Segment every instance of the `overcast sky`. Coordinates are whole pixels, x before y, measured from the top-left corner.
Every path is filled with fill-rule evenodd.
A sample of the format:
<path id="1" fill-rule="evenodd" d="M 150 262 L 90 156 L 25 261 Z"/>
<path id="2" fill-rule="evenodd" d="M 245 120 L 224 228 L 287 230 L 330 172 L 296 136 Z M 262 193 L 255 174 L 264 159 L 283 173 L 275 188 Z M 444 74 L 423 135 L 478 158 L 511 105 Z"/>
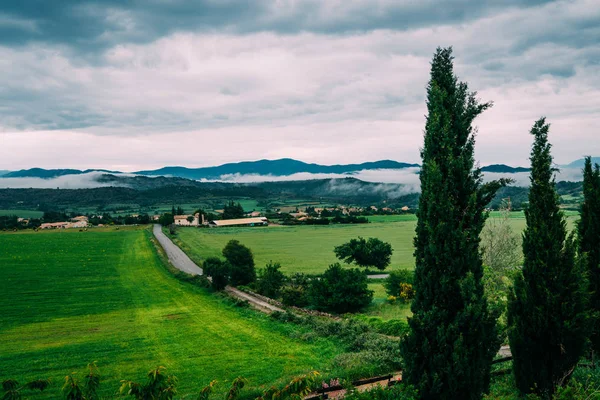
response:
<path id="1" fill-rule="evenodd" d="M 391 159 L 404 162 L 419 162 L 430 59 L 437 46 L 454 46 L 455 71 L 484 100 L 496 104 L 478 119 L 477 159 L 483 164 L 527 165 L 531 138 L 528 132 L 534 121 L 544 114 L 550 123 L 556 163 L 567 163 L 586 155 L 600 156 L 600 7 L 597 0 L 567 1 L 513 0 L 394 1 L 390 0 L 114 0 L 92 1 L 66 0 L 3 0 L 0 5 L 0 169 L 43 168 L 104 168 L 130 171 L 171 165 L 204 166 L 244 160 L 292 158 L 325 164 L 358 162 Z"/>

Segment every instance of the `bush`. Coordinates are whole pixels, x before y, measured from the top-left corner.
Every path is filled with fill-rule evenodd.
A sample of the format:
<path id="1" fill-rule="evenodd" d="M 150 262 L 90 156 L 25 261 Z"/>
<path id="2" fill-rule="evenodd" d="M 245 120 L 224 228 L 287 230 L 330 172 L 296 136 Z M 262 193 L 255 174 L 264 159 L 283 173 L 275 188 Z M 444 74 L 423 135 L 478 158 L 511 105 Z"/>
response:
<path id="1" fill-rule="evenodd" d="M 278 263 L 273 264 L 271 261 L 264 269 L 260 269 L 259 272 L 256 287 L 258 293 L 271 298 L 278 298 L 285 280 L 285 275 L 280 271 L 281 265 Z"/>
<path id="2" fill-rule="evenodd" d="M 373 329 L 377 332 L 385 335 L 392 336 L 396 336 L 400 337 L 408 333 L 409 328 L 407 319 L 400 319 L 384 320 L 379 317 L 371 317 L 363 315 L 358 315 L 352 318 L 354 318 L 367 324 Z"/>
<path id="3" fill-rule="evenodd" d="M 373 296 L 373 291 L 368 289 L 368 277 L 358 269 L 343 269 L 339 263 L 335 263 L 330 266 L 320 279 L 316 279 L 312 280 L 309 286 L 309 297 L 311 305 L 318 310 L 340 313 L 355 312 L 363 308 L 371 303 Z"/>
<path id="4" fill-rule="evenodd" d="M 374 267 L 380 270 L 384 270 L 390 263 L 393 250 L 390 244 L 382 241 L 376 238 L 370 238 L 367 240 L 361 237 L 357 239 L 351 239 L 349 242 L 334 248 L 334 252 L 337 258 L 349 264 L 354 263 L 361 267 Z"/>
<path id="5" fill-rule="evenodd" d="M 333 361 L 333 366 L 342 370 L 346 377 L 353 379 L 396 371 L 401 368 L 400 350 L 397 339 L 386 337 L 378 333 L 367 323 L 357 317 L 341 320 L 334 320 L 309 316 L 296 315 L 289 312 L 284 313 L 276 312 L 271 314 L 271 317 L 279 321 L 300 325 L 313 331 L 312 335 L 302 335 L 298 337 L 314 341 L 314 335 L 321 337 L 336 337 L 343 346 L 346 353 L 337 356 Z"/>
<path id="6" fill-rule="evenodd" d="M 308 290 L 309 278 L 306 274 L 300 273 L 295 273 L 290 276 L 288 280 L 288 285 L 282 288 L 281 293 L 281 299 L 282 303 L 288 306 L 305 307 L 309 305 Z"/>
<path id="7" fill-rule="evenodd" d="M 400 285 L 400 289 L 399 298 L 404 302 L 408 302 L 412 300 L 415 296 L 415 293 L 414 289 L 412 285 L 408 283 L 401 283 Z"/>
<path id="8" fill-rule="evenodd" d="M 353 390 L 347 393 L 344 397 L 345 400 L 415 400 L 419 398 L 416 390 L 411 386 L 407 386 L 402 384 L 398 384 L 389 388 L 385 388 L 378 386 L 364 392 L 360 392 L 357 390 Z"/>
<path id="9" fill-rule="evenodd" d="M 280 290 L 281 300 L 284 305 L 289 306 L 301 307 L 305 307 L 309 305 L 309 301 L 307 293 L 305 289 L 306 288 L 290 286 L 286 286 Z"/>
<path id="10" fill-rule="evenodd" d="M 230 282 L 233 286 L 248 285 L 256 280 L 255 264 L 251 250 L 247 247 L 241 244 L 236 240 L 230 240 L 224 248 L 222 252 L 223 256 L 226 258 L 230 265 Z"/>
<path id="11" fill-rule="evenodd" d="M 211 287 L 218 291 L 223 290 L 227 286 L 229 282 L 229 278 L 231 267 L 227 261 L 223 261 L 218 258 L 214 257 L 210 257 L 205 260 L 203 264 L 203 272 L 208 276 L 212 277 Z"/>
<path id="12" fill-rule="evenodd" d="M 402 284 L 408 284 L 412 286 L 414 282 L 414 271 L 406 270 L 402 269 L 404 270 L 399 270 L 390 272 L 384 283 L 384 286 L 388 295 L 393 296 L 397 298 L 401 298 Z"/>

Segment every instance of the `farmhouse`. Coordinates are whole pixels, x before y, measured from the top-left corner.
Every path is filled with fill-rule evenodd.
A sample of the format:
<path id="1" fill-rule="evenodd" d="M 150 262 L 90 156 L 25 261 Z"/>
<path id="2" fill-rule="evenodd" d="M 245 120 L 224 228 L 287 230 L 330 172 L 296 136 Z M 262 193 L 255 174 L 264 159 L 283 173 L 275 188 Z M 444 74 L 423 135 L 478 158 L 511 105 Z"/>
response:
<path id="1" fill-rule="evenodd" d="M 223 227 L 246 226 L 264 226 L 268 225 L 268 221 L 266 217 L 258 217 L 256 218 L 244 218 L 240 219 L 218 220 L 210 221 L 208 225 L 210 227 Z"/>
<path id="2" fill-rule="evenodd" d="M 87 216 L 79 216 L 74 218 L 73 218 L 68 222 L 64 222 L 44 223 L 40 225 L 40 229 L 54 229 L 77 228 L 86 228 L 89 224 Z"/>
<path id="3" fill-rule="evenodd" d="M 204 224 L 204 215 L 199 215 L 201 214 L 197 213 L 193 215 L 195 216 L 187 215 L 175 215 L 174 218 L 174 224 L 180 226 L 199 226 L 200 224 Z M 190 219 L 192 219 L 191 223 Z"/>

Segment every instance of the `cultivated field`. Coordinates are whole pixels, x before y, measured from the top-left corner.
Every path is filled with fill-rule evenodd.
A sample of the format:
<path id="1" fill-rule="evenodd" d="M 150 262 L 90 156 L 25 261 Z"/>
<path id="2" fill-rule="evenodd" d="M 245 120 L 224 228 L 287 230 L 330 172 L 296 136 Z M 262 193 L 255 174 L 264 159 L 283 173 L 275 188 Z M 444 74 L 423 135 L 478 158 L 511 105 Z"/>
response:
<path id="1" fill-rule="evenodd" d="M 257 267 L 262 267 L 270 261 L 281 263 L 283 272 L 288 273 L 294 272 L 317 273 L 323 272 L 328 265 L 337 261 L 333 251 L 334 247 L 359 236 L 366 237 L 375 237 L 390 243 L 394 250 L 390 270 L 405 268 L 414 269 L 413 240 L 417 218 L 413 215 L 369 216 L 371 223 L 365 224 L 315 226 L 273 226 L 257 228 L 220 228 L 206 229 L 184 228 L 179 229 L 175 241 L 195 262 L 200 262 L 207 257 L 221 255 L 221 250 L 229 240 L 236 239 L 253 250 Z M 526 227 L 523 212 L 514 213 L 510 221 L 515 232 L 520 232 Z M 568 224 L 571 229 L 577 218 L 576 214 L 569 214 Z M 499 214 L 492 214 L 492 219 Z"/>
<path id="2" fill-rule="evenodd" d="M 331 360 L 340 352 L 338 345 L 332 341 L 316 338 L 309 343 L 290 338 L 291 329 L 299 328 L 278 323 L 250 310 L 235 307 L 228 301 L 203 289 L 178 281 L 165 269 L 150 240 L 148 229 L 122 229 L 118 230 L 101 230 L 0 234 L 0 267 L 3 278 L 0 284 L 0 379 L 15 378 L 24 383 L 28 379 L 51 377 L 55 386 L 39 398 L 55 398 L 65 374 L 83 370 L 87 363 L 97 361 L 103 376 L 102 395 L 112 399 L 121 379 L 143 380 L 148 369 L 163 365 L 180 379 L 180 394 L 190 393 L 190 388 L 197 388 L 213 379 L 223 382 L 241 376 L 248 378 L 251 386 L 270 384 L 313 369 L 326 372 Z M 222 383 L 218 390 L 223 391 L 228 384 Z"/>

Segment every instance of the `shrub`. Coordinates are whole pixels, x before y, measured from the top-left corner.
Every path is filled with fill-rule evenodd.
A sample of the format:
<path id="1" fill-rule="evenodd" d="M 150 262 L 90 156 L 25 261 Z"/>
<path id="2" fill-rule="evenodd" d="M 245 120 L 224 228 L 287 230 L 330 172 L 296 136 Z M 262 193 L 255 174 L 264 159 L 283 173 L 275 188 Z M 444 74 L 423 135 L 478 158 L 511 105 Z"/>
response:
<path id="1" fill-rule="evenodd" d="M 230 282 L 233 286 L 244 285 L 248 285 L 256 280 L 255 264 L 251 250 L 247 247 L 241 244 L 236 240 L 230 240 L 224 248 L 222 253 L 231 266 L 230 271 Z"/>
<path id="2" fill-rule="evenodd" d="M 398 384 L 389 388 L 385 388 L 378 386 L 364 392 L 360 392 L 357 390 L 352 390 L 344 396 L 344 400 L 415 400 L 419 398 L 416 390 L 411 386 L 407 386 L 402 384 Z"/>
<path id="3" fill-rule="evenodd" d="M 295 273 L 290 276 L 288 280 L 288 285 L 282 288 L 281 293 L 281 297 L 282 303 L 288 306 L 305 307 L 309 305 L 308 291 L 309 279 L 307 275 L 300 273 Z"/>
<path id="4" fill-rule="evenodd" d="M 282 288 L 280 292 L 281 296 L 281 300 L 284 305 L 289 306 L 301 307 L 305 307 L 309 305 L 309 301 L 307 293 L 305 289 L 301 287 L 287 286 Z"/>
<path id="5" fill-rule="evenodd" d="M 393 250 L 390 244 L 382 241 L 376 238 L 370 238 L 367 240 L 361 237 L 357 239 L 352 239 L 347 243 L 341 245 L 333 248 L 337 258 L 349 264 L 354 263 L 361 267 L 374 267 L 380 270 L 384 270 L 390 263 Z"/>
<path id="6" fill-rule="evenodd" d="M 227 261 L 223 261 L 215 257 L 210 257 L 205 260 L 203 264 L 203 272 L 212 278 L 211 287 L 219 291 L 224 289 L 228 285 L 229 281 L 229 276 L 231 268 L 230 264 Z"/>
<path id="7" fill-rule="evenodd" d="M 273 264 L 271 261 L 264 269 L 260 269 L 259 272 L 256 286 L 258 293 L 271 298 L 278 298 L 285 280 L 285 275 L 280 271 L 281 265 L 278 263 Z"/>
<path id="8" fill-rule="evenodd" d="M 401 297 L 400 295 L 402 287 L 401 284 L 409 284 L 412 286 L 414 282 L 414 273 L 413 271 L 402 269 L 404 270 L 399 270 L 390 272 L 384 283 L 384 286 L 388 295 L 397 297 Z"/>
<path id="9" fill-rule="evenodd" d="M 368 277 L 358 269 L 343 269 L 339 263 L 334 263 L 325 272 L 320 279 L 314 279 L 309 286 L 309 297 L 311 305 L 315 308 L 323 311 L 327 311 L 339 313 L 356 312 L 371 303 L 373 296 L 373 291 L 368 289 Z"/>
<path id="10" fill-rule="evenodd" d="M 399 297 L 403 302 L 407 302 L 413 299 L 415 295 L 415 293 L 414 289 L 412 285 L 408 283 L 401 283 L 400 286 L 400 290 Z"/>

